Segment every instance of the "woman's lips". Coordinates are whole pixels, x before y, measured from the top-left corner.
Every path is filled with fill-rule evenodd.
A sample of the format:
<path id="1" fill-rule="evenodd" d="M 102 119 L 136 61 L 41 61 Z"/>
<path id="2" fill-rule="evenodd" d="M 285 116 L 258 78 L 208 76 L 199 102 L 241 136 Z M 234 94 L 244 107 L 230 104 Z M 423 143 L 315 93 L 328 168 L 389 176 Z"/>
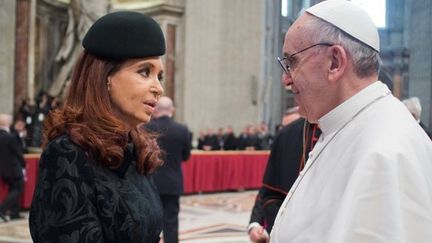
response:
<path id="1" fill-rule="evenodd" d="M 154 112 L 155 108 L 155 103 L 151 102 L 144 102 L 144 104 L 147 110 L 148 110 L 152 113 Z"/>

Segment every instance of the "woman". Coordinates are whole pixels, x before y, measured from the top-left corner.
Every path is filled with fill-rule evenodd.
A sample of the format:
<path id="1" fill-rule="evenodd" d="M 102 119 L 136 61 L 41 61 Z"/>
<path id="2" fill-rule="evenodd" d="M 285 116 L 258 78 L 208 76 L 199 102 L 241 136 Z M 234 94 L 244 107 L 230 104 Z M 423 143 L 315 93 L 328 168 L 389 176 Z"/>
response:
<path id="1" fill-rule="evenodd" d="M 162 211 L 159 199 L 154 186 L 146 176 L 162 163 L 160 157 L 161 153 L 154 136 L 139 128 L 141 124 L 149 121 L 155 106 L 163 91 L 160 82 L 162 78 L 163 66 L 160 56 L 165 53 L 164 37 L 159 25 L 152 19 L 141 14 L 132 12 L 117 12 L 106 15 L 95 22 L 86 35 L 83 41 L 84 50 L 78 60 L 72 75 L 69 93 L 63 107 L 51 113 L 44 124 L 44 136 L 48 141 L 41 156 L 38 181 L 32 203 L 29 221 L 33 242 L 158 242 L 162 226 Z"/>

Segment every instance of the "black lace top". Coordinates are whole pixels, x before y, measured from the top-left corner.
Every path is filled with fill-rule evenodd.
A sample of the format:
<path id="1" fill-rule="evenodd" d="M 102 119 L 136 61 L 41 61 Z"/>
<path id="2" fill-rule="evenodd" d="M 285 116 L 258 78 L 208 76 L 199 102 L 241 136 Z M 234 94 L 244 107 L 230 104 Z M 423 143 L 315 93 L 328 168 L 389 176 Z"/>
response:
<path id="1" fill-rule="evenodd" d="M 157 192 L 152 182 L 145 176 L 138 174 L 135 165 L 133 147 L 129 145 L 125 152 L 125 163 L 118 170 L 111 170 L 90 161 L 83 150 L 71 141 L 67 135 L 63 135 L 49 143 L 41 156 L 39 167 L 39 176 L 30 211 L 29 224 L 32 238 L 35 243 L 102 242 L 136 242 L 147 243 L 159 242 L 159 235 L 162 229 L 162 210 Z"/>

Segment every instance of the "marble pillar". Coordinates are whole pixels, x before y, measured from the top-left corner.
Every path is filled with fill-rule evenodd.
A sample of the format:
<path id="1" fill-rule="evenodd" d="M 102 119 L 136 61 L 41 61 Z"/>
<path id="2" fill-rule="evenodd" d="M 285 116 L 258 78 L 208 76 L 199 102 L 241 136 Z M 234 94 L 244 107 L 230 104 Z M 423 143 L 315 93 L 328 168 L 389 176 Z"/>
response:
<path id="1" fill-rule="evenodd" d="M 21 105 L 21 101 L 27 98 L 28 65 L 29 47 L 29 18 L 30 0 L 16 0 L 16 16 L 15 57 L 15 80 L 14 103 L 14 107 L 17 108 Z"/>
<path id="2" fill-rule="evenodd" d="M 8 1 L 0 1 L 0 32 L 2 37 L 0 39 L 0 113 L 7 113 L 12 114 L 14 106 L 14 63 L 15 41 L 15 25 L 16 21 L 15 18 L 16 0 L 10 0 Z"/>

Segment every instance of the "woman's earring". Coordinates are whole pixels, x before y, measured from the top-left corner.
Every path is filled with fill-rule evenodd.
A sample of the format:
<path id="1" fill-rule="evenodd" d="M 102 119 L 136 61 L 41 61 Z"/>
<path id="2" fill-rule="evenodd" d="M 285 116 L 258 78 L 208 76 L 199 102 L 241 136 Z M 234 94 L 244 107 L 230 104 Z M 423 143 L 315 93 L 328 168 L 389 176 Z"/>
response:
<path id="1" fill-rule="evenodd" d="M 109 92 L 111 88 L 111 82 L 109 78 L 107 82 L 107 88 Z"/>

